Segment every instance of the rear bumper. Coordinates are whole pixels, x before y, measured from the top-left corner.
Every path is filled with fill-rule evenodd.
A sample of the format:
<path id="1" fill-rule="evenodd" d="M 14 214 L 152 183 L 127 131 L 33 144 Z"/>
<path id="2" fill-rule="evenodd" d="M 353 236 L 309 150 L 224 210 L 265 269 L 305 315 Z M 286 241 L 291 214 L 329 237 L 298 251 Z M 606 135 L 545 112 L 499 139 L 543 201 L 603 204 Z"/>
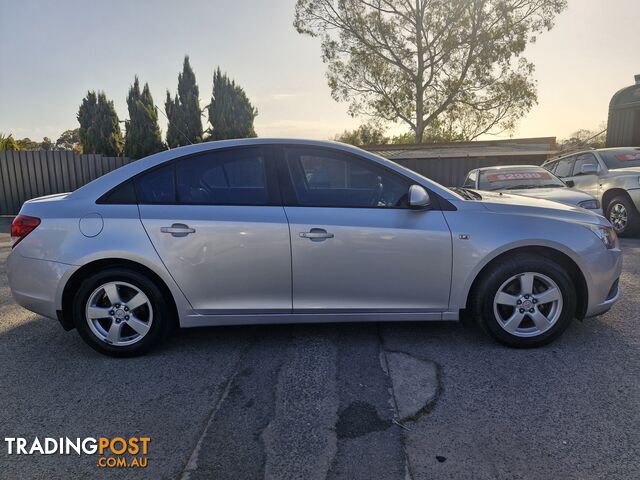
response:
<path id="1" fill-rule="evenodd" d="M 29 310 L 49 318 L 58 319 L 57 310 L 61 310 L 63 279 L 68 278 L 78 267 L 58 262 L 35 259 L 22 256 L 14 250 L 7 259 L 7 273 L 9 285 L 14 299 L 20 305 Z"/>

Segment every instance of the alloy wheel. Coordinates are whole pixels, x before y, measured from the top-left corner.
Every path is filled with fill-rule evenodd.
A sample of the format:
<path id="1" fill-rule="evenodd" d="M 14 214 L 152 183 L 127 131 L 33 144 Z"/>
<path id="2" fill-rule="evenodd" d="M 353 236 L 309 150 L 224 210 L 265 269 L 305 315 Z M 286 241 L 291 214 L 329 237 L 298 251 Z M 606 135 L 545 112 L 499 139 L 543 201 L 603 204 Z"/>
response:
<path id="1" fill-rule="evenodd" d="M 563 306 L 563 298 L 561 290 L 553 280 L 544 274 L 533 272 L 525 272 L 511 277 L 500 286 L 494 298 L 493 306 L 496 318 L 501 327 L 509 334 L 520 337 L 534 337 L 542 334 L 549 330 L 560 318 Z"/>
<path id="2" fill-rule="evenodd" d="M 621 203 L 615 203 L 611 208 L 609 214 L 609 219 L 613 226 L 616 231 L 620 231 L 624 230 L 627 224 L 628 220 L 628 213 L 626 207 Z"/>
<path id="3" fill-rule="evenodd" d="M 91 330 L 97 338 L 111 345 L 118 346 L 126 346 L 134 344 L 142 340 L 149 331 L 153 320 L 153 310 L 149 298 L 137 286 L 124 282 L 115 281 L 104 284 L 97 288 L 89 297 L 86 307 L 86 319 Z"/>

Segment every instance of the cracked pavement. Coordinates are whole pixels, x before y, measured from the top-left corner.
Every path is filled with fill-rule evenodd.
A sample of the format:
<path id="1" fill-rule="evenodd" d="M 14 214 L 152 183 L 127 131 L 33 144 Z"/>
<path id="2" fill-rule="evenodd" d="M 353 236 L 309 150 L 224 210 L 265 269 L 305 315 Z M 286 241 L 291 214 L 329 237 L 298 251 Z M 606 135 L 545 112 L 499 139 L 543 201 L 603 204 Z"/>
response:
<path id="1" fill-rule="evenodd" d="M 640 335 L 638 327 L 640 307 L 640 240 L 624 240 L 625 260 L 621 300 L 608 315 L 573 324 L 559 341 L 538 350 L 516 350 L 502 347 L 475 330 L 456 323 L 413 323 L 250 326 L 185 330 L 148 356 L 126 360 L 103 357 L 83 344 L 76 332 L 64 332 L 56 323 L 17 307 L 10 296 L 3 267 L 9 250 L 8 234 L 0 234 L 0 436 L 65 437 L 145 435 L 151 437 L 148 469 L 98 469 L 95 456 L 8 456 L 4 442 L 0 449 L 0 478 L 48 478 L 317 479 L 392 479 L 637 478 L 640 474 Z"/>

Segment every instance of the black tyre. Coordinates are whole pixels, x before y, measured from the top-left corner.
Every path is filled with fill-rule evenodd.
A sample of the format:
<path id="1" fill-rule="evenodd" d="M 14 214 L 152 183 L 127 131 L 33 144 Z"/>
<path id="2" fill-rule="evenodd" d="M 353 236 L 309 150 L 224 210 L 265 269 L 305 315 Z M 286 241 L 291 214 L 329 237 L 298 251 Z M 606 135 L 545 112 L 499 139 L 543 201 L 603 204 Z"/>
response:
<path id="1" fill-rule="evenodd" d="M 487 332 L 501 343 L 514 347 L 525 348 L 541 346 L 552 341 L 564 332 L 575 316 L 576 304 L 575 287 L 570 277 L 562 266 L 548 258 L 536 255 L 518 254 L 497 263 L 487 271 L 479 281 L 478 286 L 472 294 L 471 303 L 472 312 Z"/>
<path id="2" fill-rule="evenodd" d="M 120 357 L 136 356 L 147 352 L 166 336 L 170 322 L 168 317 L 169 311 L 161 290 L 157 285 L 142 273 L 124 268 L 110 268 L 91 275 L 84 280 L 73 298 L 73 321 L 80 335 L 91 347 L 100 352 L 111 356 Z"/>
<path id="3" fill-rule="evenodd" d="M 630 236 L 634 236 L 640 233 L 640 215 L 632 201 L 627 196 L 617 196 L 610 201 L 606 208 L 606 217 L 612 224 L 618 235 L 623 237 Z"/>

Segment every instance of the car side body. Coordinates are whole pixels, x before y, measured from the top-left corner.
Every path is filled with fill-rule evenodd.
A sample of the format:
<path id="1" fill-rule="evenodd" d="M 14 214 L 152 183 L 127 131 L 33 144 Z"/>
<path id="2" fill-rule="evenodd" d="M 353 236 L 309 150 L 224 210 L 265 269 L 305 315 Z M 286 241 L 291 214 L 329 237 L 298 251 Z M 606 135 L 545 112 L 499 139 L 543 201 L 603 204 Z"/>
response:
<path id="1" fill-rule="evenodd" d="M 565 268 L 577 288 L 576 316 L 584 318 L 608 311 L 619 297 L 617 281 L 621 271 L 621 253 L 616 243 L 606 246 L 596 233 L 611 228 L 605 218 L 577 207 L 520 196 L 483 192 L 481 199 L 463 196 L 390 161 L 351 146 L 330 142 L 282 139 L 247 139 L 204 143 L 165 151 L 132 163 L 103 176 L 73 192 L 34 199 L 24 204 L 19 215 L 41 219 L 38 227 L 18 242 L 8 259 L 7 267 L 11 291 L 19 304 L 36 313 L 59 320 L 67 330 L 75 327 L 72 315 L 74 296 L 89 276 L 110 268 L 130 268 L 154 281 L 180 327 L 274 323 L 311 322 L 433 320 L 457 320 L 469 306 L 469 298 L 486 270 L 526 251 L 550 259 Z M 238 204 L 200 204 L 198 188 L 187 190 L 191 203 L 141 201 L 130 198 L 129 182 L 155 181 L 151 173 L 167 168 L 179 169 L 182 162 L 206 153 L 238 152 L 244 149 L 258 149 L 266 165 L 266 182 L 274 188 L 254 205 L 244 200 Z M 364 163 L 380 174 L 377 204 L 356 207 L 341 205 L 340 194 L 332 205 L 301 205 L 296 199 L 284 159 L 285 154 L 306 155 L 307 149 L 314 155 L 328 155 Z M 382 206 L 397 180 L 399 188 L 419 186 L 430 202 L 425 208 Z M 319 169 L 316 178 L 307 174 L 305 181 L 324 186 Z M 251 187 L 243 195 L 256 196 Z"/>
<path id="2" fill-rule="evenodd" d="M 640 209 L 640 148 L 624 147 L 619 148 L 593 149 L 573 152 L 545 162 L 542 166 L 567 182 L 599 199 L 605 216 L 610 219 L 619 233 L 625 235 L 625 229 L 620 227 L 612 216 L 612 201 L 620 197 L 626 200 L 625 207 L 629 212 L 629 216 L 635 214 L 636 219 L 635 224 L 631 226 L 632 234 L 638 233 L 640 226 L 637 213 Z M 608 158 L 614 158 L 618 156 L 630 156 L 631 160 L 624 161 L 619 161 L 614 165 L 607 165 Z"/>

